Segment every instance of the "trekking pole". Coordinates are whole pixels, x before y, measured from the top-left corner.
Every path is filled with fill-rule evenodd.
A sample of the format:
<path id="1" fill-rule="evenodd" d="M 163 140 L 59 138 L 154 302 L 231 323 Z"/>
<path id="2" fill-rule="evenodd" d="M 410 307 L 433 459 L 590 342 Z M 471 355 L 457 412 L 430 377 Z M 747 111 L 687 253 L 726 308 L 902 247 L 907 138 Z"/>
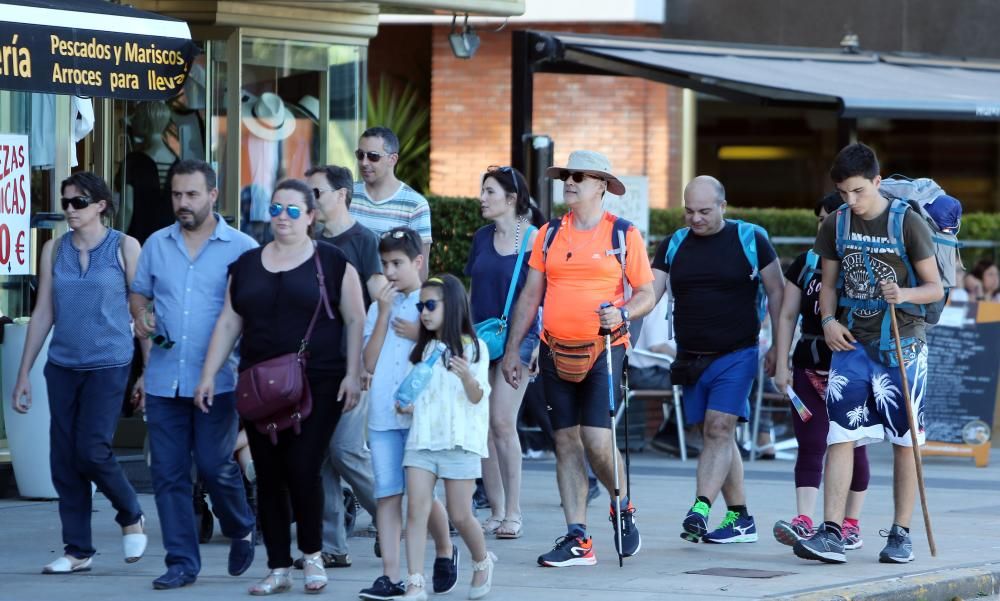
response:
<path id="1" fill-rule="evenodd" d="M 615 392 L 613 382 L 613 371 L 611 329 L 601 327 L 598 335 L 603 335 L 605 340 L 605 350 L 608 392 L 609 396 L 609 411 L 612 441 L 612 453 L 614 476 L 614 513 L 616 522 L 614 523 L 619 563 L 619 567 L 623 567 L 621 512 L 621 495 L 618 468 L 618 454 L 615 415 L 616 411 L 615 402 Z M 612 307 L 611 303 L 606 302 L 601 305 L 601 309 Z"/>
<path id="2" fill-rule="evenodd" d="M 917 438 L 915 417 L 913 411 L 905 365 L 903 359 L 901 341 L 894 307 L 891 305 L 886 309 L 890 312 L 892 329 L 901 378 L 914 458 L 921 505 L 931 556 L 936 558 L 936 548 L 926 496 L 926 492 L 923 475 L 921 454 Z"/>
<path id="3" fill-rule="evenodd" d="M 625 442 L 625 465 L 626 487 L 626 498 L 632 500 L 631 491 L 630 460 L 630 451 L 629 400 L 628 367 L 628 355 L 626 354 L 623 362 L 623 366 L 621 376 L 623 399 L 625 431 L 626 435 Z"/>

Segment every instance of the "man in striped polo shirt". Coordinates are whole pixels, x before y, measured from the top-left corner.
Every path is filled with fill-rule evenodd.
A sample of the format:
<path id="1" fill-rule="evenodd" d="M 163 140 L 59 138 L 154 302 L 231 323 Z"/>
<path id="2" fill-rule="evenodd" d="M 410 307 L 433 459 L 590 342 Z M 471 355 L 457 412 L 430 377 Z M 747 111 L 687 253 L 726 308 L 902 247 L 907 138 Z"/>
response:
<path id="1" fill-rule="evenodd" d="M 429 262 L 430 247 L 432 240 L 430 210 L 427 200 L 407 184 L 396 178 L 394 170 L 399 158 L 399 140 L 391 129 L 379 126 L 365 130 L 360 139 L 355 155 L 358 161 L 358 169 L 362 181 L 355 182 L 350 212 L 360 223 L 380 236 L 396 227 L 408 227 L 419 233 L 422 240 L 424 258 L 421 276 L 426 279 Z"/>

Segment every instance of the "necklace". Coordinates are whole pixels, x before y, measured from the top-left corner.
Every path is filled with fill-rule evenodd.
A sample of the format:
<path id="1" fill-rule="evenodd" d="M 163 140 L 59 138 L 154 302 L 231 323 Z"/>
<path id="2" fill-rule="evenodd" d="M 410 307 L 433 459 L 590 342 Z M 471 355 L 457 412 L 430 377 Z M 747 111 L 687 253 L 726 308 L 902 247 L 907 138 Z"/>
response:
<path id="1" fill-rule="evenodd" d="M 522 218 L 518 217 L 515 222 L 514 245 L 514 254 L 518 253 L 520 248 L 519 244 L 519 240 Z M 495 237 L 499 232 L 495 225 L 494 232 Z"/>
<path id="2" fill-rule="evenodd" d="M 566 262 L 573 256 L 573 251 L 578 250 L 584 245 L 588 245 L 594 241 L 599 230 L 600 221 L 595 225 L 593 229 L 594 230 L 589 239 L 575 245 L 572 244 L 571 236 L 570 232 L 567 232 L 567 246 L 569 246 L 566 256 Z M 576 220 L 571 216 L 569 225 L 570 229 L 575 230 L 572 222 Z"/>

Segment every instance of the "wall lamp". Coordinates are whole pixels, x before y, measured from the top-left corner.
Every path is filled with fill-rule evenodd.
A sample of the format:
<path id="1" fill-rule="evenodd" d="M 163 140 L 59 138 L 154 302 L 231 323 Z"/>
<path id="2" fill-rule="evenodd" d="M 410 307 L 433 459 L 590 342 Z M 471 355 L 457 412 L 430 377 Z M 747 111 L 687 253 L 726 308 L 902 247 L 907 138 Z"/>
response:
<path id="1" fill-rule="evenodd" d="M 457 12 L 453 16 L 451 31 L 449 35 L 449 40 L 454 56 L 460 59 L 469 59 L 475 54 L 479 47 L 480 43 L 479 37 L 470 25 L 468 21 L 469 17 L 467 12 L 465 15 L 463 24 L 459 30 L 457 23 Z"/>

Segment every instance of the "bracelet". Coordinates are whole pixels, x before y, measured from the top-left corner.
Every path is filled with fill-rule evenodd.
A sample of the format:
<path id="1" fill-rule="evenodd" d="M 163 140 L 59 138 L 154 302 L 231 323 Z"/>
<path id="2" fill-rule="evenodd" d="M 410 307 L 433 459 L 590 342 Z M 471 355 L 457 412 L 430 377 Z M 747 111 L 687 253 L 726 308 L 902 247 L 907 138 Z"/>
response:
<path id="1" fill-rule="evenodd" d="M 835 317 L 831 315 L 826 317 L 821 320 L 821 327 L 825 327 L 829 322 L 834 321 L 837 319 Z"/>

